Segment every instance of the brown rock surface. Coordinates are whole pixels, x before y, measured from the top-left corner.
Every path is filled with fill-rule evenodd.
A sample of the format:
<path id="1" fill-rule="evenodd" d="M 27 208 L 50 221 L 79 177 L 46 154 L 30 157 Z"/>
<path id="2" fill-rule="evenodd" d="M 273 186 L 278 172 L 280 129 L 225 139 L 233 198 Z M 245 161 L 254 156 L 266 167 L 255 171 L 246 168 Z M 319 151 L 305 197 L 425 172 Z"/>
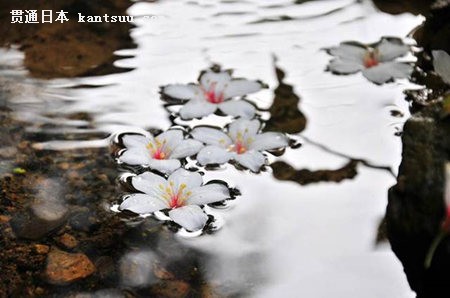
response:
<path id="1" fill-rule="evenodd" d="M 69 234 L 65 233 L 58 238 L 59 242 L 65 247 L 71 249 L 76 248 L 74 247 L 78 246 L 78 242 L 76 238 L 73 236 Z"/>
<path id="2" fill-rule="evenodd" d="M 48 254 L 47 265 L 45 273 L 49 282 L 53 284 L 64 284 L 76 281 L 77 280 L 82 279 L 94 273 L 96 269 L 94 265 L 86 255 L 79 253 L 74 254 L 65 252 L 57 249 L 54 249 Z"/>
<path id="3" fill-rule="evenodd" d="M 153 297 L 178 298 L 182 298 L 187 296 L 190 290 L 190 287 L 188 283 L 181 281 L 166 281 L 161 283 L 160 283 L 152 287 L 152 291 Z"/>
<path id="4" fill-rule="evenodd" d="M 35 251 L 39 254 L 47 254 L 49 252 L 50 248 L 49 246 L 41 244 L 35 244 L 34 247 Z"/>

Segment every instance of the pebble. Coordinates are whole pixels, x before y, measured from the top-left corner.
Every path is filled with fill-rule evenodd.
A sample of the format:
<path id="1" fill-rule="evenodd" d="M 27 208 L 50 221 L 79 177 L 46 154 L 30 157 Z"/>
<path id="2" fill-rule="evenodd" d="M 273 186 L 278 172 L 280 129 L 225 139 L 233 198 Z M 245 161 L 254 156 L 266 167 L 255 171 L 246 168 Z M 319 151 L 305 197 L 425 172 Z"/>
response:
<path id="1" fill-rule="evenodd" d="M 69 253 L 56 249 L 52 249 L 49 254 L 47 260 L 47 265 L 45 271 L 47 278 L 49 283 L 58 285 L 70 283 L 87 277 L 94 273 L 96 269 L 94 265 L 87 256 L 81 253 Z"/>
<path id="2" fill-rule="evenodd" d="M 38 254 L 47 254 L 49 252 L 50 248 L 49 246 L 40 244 L 36 244 L 35 243 L 34 248 Z"/>
<path id="3" fill-rule="evenodd" d="M 63 245 L 65 247 L 69 249 L 72 249 L 78 246 L 78 240 L 73 236 L 67 233 L 65 233 L 58 238 L 59 243 Z"/>

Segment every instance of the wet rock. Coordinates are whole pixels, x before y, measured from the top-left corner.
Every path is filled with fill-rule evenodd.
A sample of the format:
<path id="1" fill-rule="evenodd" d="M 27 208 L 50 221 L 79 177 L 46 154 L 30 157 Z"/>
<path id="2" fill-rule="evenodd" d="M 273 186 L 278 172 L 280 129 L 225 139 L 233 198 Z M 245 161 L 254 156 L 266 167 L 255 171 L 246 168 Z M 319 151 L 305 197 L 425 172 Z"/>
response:
<path id="1" fill-rule="evenodd" d="M 434 11 L 431 16 L 427 17 L 427 19 L 418 29 L 414 31 L 414 36 L 419 46 L 423 47 L 426 53 L 430 53 L 434 49 L 441 49 L 450 52 L 450 24 L 448 20 L 450 16 L 450 1 L 448 6 Z"/>
<path id="2" fill-rule="evenodd" d="M 33 202 L 25 212 L 20 213 L 11 220 L 11 224 L 16 234 L 20 237 L 30 239 L 38 239 L 54 231 L 64 224 L 67 218 L 68 213 L 68 209 L 63 200 L 62 201 L 63 195 L 61 184 L 57 179 L 51 178 L 44 178 L 40 177 L 32 181 L 37 185 L 32 189 L 36 192 Z"/>
<path id="3" fill-rule="evenodd" d="M 34 204 L 33 204 L 31 208 L 34 215 L 43 220 L 49 222 L 54 222 L 59 221 L 65 217 L 67 213 L 68 208 L 58 200 L 54 198 L 50 199 L 40 199 Z"/>
<path id="4" fill-rule="evenodd" d="M 427 270 L 424 265 L 424 259 L 433 239 L 439 231 L 445 213 L 444 194 L 444 165 L 450 156 L 450 144 L 444 140 L 450 135 L 450 119 L 439 120 L 439 109 L 435 107 L 430 107 L 409 119 L 405 125 L 402 139 L 403 145 L 402 163 L 400 167 L 397 184 L 390 189 L 386 217 L 387 234 L 393 250 L 402 263 L 411 287 L 419 295 L 416 297 L 448 297 L 448 284 L 450 284 L 450 238 L 443 241 L 436 251 L 431 267 Z"/>
<path id="5" fill-rule="evenodd" d="M 69 283 L 85 278 L 94 273 L 96 269 L 94 265 L 87 256 L 81 253 L 69 253 L 56 249 L 52 249 L 48 256 L 47 262 L 47 266 L 45 270 L 45 274 L 49 283 L 56 284 L 65 284 Z"/>
<path id="6" fill-rule="evenodd" d="M 69 249 L 72 249 L 78 246 L 78 240 L 73 236 L 69 234 L 65 233 L 58 238 L 59 243 L 65 247 Z"/>
<path id="7" fill-rule="evenodd" d="M 15 234 L 20 238 L 33 239 L 39 239 L 59 229 L 65 222 L 67 218 L 67 213 L 59 213 L 60 217 L 53 216 L 54 220 L 49 220 L 43 219 L 35 215 L 30 209 L 24 212 L 17 214 L 11 221 L 11 225 Z"/>
<path id="8" fill-rule="evenodd" d="M 373 0 L 374 4 L 382 11 L 392 14 L 398 14 L 408 12 L 415 14 L 427 14 L 430 10 L 433 3 L 437 1 L 433 0 Z"/>
<path id="9" fill-rule="evenodd" d="M 46 254 L 50 251 L 50 247 L 46 245 L 39 244 L 35 244 L 34 247 L 35 251 L 39 254 Z"/>

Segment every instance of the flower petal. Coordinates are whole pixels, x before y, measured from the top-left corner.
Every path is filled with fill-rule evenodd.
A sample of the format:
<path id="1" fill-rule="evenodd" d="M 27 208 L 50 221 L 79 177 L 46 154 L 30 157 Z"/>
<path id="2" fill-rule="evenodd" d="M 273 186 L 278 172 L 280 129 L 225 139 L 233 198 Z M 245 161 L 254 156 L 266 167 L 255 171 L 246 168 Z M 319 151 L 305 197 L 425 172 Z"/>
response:
<path id="1" fill-rule="evenodd" d="M 362 45 L 353 44 L 347 43 L 341 43 L 338 47 L 334 47 L 327 50 L 327 52 L 331 55 L 342 59 L 347 61 L 351 61 L 358 64 L 363 65 L 363 59 L 367 51 L 367 49 Z"/>
<path id="2" fill-rule="evenodd" d="M 128 148 L 137 147 L 145 148 L 149 143 L 154 141 L 152 137 L 147 137 L 143 135 L 133 134 L 127 134 L 122 137 L 122 139 L 124 146 Z"/>
<path id="3" fill-rule="evenodd" d="M 222 201 L 226 199 L 230 198 L 230 193 L 228 188 L 224 185 L 216 183 L 214 183 L 201 186 L 191 190 L 192 194 L 187 200 L 187 203 L 193 205 L 203 205 L 216 202 Z"/>
<path id="4" fill-rule="evenodd" d="M 203 117 L 211 114 L 215 112 L 217 108 L 217 105 L 215 104 L 210 103 L 205 100 L 204 100 L 195 99 L 188 102 L 180 109 L 179 113 L 182 119 L 188 120 L 190 119 Z"/>
<path id="5" fill-rule="evenodd" d="M 406 55 L 410 49 L 409 45 L 405 45 L 401 39 L 394 38 L 390 38 L 388 39 L 383 39 L 376 48 L 378 49 L 379 60 L 382 62 L 391 61 L 398 57 L 400 57 Z"/>
<path id="6" fill-rule="evenodd" d="M 230 138 L 224 133 L 218 129 L 207 127 L 197 127 L 192 130 L 190 134 L 196 139 L 204 143 L 209 145 L 213 145 L 225 148 L 229 146 L 232 142 Z"/>
<path id="7" fill-rule="evenodd" d="M 396 78 L 408 78 L 414 68 L 410 65 L 405 63 L 395 62 L 388 62 L 386 63 L 382 63 L 376 66 L 369 68 L 364 69 L 362 72 L 365 77 L 371 81 L 377 84 L 381 84 Z"/>
<path id="8" fill-rule="evenodd" d="M 212 83 L 216 83 L 216 87 L 221 89 L 223 88 L 225 84 L 229 83 L 230 80 L 231 82 L 231 76 L 228 71 L 215 72 L 208 70 L 209 71 L 205 71 L 200 77 L 199 80 L 200 84 L 205 90 L 209 90 Z"/>
<path id="9" fill-rule="evenodd" d="M 181 130 L 177 129 L 170 129 L 158 135 L 155 139 L 155 141 L 161 143 L 162 145 L 162 150 L 165 152 L 169 153 L 173 150 L 182 142 L 184 138 L 183 133 Z"/>
<path id="10" fill-rule="evenodd" d="M 201 165 L 218 164 L 223 164 L 227 162 L 231 159 L 233 155 L 225 149 L 221 147 L 211 145 L 203 148 L 197 155 L 197 160 Z"/>
<path id="11" fill-rule="evenodd" d="M 150 163 L 151 159 L 149 152 L 143 148 L 139 148 L 135 148 L 127 149 L 119 156 L 118 160 L 123 163 L 131 165 L 143 165 L 147 166 Z"/>
<path id="12" fill-rule="evenodd" d="M 187 230 L 192 231 L 196 231 L 202 229 L 205 225 L 208 219 L 208 217 L 200 207 L 193 205 L 186 206 L 170 210 L 169 213 L 169 217 L 176 223 L 183 227 Z"/>
<path id="13" fill-rule="evenodd" d="M 234 158 L 239 164 L 249 169 L 254 172 L 258 172 L 265 163 L 266 160 L 263 154 L 257 151 L 251 150 L 241 154 L 237 154 Z"/>
<path id="14" fill-rule="evenodd" d="M 219 109 L 225 114 L 230 115 L 236 117 L 241 117 L 249 119 L 252 118 L 255 114 L 256 109 L 253 105 L 246 101 L 242 100 L 229 100 L 219 104 Z"/>
<path id="15" fill-rule="evenodd" d="M 164 160 L 150 159 L 148 166 L 152 169 L 159 171 L 165 174 L 169 174 L 181 167 L 181 162 L 177 159 L 170 159 Z"/>
<path id="16" fill-rule="evenodd" d="M 267 133 L 257 134 L 254 139 L 253 142 L 250 143 L 249 148 L 250 149 L 258 151 L 276 149 L 288 146 L 289 142 L 289 140 L 284 134 L 275 132 L 265 132 Z"/>
<path id="17" fill-rule="evenodd" d="M 434 50 L 436 51 L 432 51 L 433 59 L 433 63 L 435 71 L 442 79 L 445 83 L 450 84 L 450 55 L 444 51 L 442 50 Z"/>
<path id="18" fill-rule="evenodd" d="M 201 91 L 198 85 L 190 84 L 185 85 L 183 84 L 172 84 L 163 87 L 161 92 L 165 95 L 175 99 L 185 100 L 189 100 L 197 96 L 201 93 Z"/>
<path id="19" fill-rule="evenodd" d="M 186 139 L 188 140 L 184 140 L 176 147 L 175 148 L 170 155 L 170 158 L 174 158 L 176 159 L 183 158 L 194 155 L 195 154 L 202 148 L 203 148 L 203 144 L 199 141 L 191 139 Z"/>
<path id="20" fill-rule="evenodd" d="M 131 194 L 120 204 L 119 209 L 122 210 L 128 210 L 138 214 L 145 214 L 150 213 L 164 209 L 168 208 L 167 203 L 159 198 L 153 197 L 149 195 L 145 194 Z"/>
<path id="21" fill-rule="evenodd" d="M 236 79 L 228 82 L 224 87 L 224 98 L 230 98 L 234 97 L 241 96 L 259 91 L 262 89 L 262 85 L 260 82 L 243 79 Z"/>
<path id="22" fill-rule="evenodd" d="M 257 133 L 261 125 L 259 121 L 258 120 L 254 120 L 238 119 L 230 124 L 229 129 L 229 136 L 230 136 L 232 140 L 236 141 L 238 137 L 238 135 L 242 136 L 242 138 L 246 139 L 246 138 L 255 136 Z"/>
<path id="23" fill-rule="evenodd" d="M 168 180 L 174 192 L 178 192 L 179 187 L 181 184 L 185 184 L 187 189 L 192 189 L 198 187 L 202 184 L 202 176 L 197 172 L 193 172 L 180 168 L 169 176 Z"/>
<path id="24" fill-rule="evenodd" d="M 131 178 L 131 183 L 134 188 L 139 191 L 157 198 L 161 198 L 161 187 L 164 189 L 167 184 L 167 180 L 160 176 L 150 172 L 145 172 L 141 174 Z"/>
<path id="25" fill-rule="evenodd" d="M 334 73 L 341 74 L 350 74 L 355 73 L 363 69 L 364 67 L 360 62 L 356 62 L 351 60 L 337 58 L 330 61 L 329 66 L 328 64 L 328 69 Z"/>

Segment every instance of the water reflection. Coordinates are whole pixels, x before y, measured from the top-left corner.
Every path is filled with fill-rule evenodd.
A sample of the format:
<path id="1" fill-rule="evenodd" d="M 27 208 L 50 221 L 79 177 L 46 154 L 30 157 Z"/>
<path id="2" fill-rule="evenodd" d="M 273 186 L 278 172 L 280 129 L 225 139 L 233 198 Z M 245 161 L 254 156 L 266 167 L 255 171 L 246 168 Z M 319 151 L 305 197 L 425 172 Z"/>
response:
<path id="1" fill-rule="evenodd" d="M 114 288 L 134 296 L 167 295 L 175 289 L 179 295 L 219 292 L 225 295 L 247 295 L 273 297 L 283 294 L 310 297 L 349 297 L 362 293 L 367 297 L 412 297 L 400 266 L 388 247 L 373 248 L 376 230 L 386 204 L 386 189 L 395 182 L 389 172 L 355 164 L 349 157 L 396 169 L 400 158 L 400 141 L 394 134 L 394 125 L 401 127 L 402 119 L 392 117 L 389 112 L 394 106 L 407 117 L 407 104 L 403 102 L 404 82 L 379 88 L 358 75 L 342 78 L 323 72 L 329 59 L 320 49 L 351 39 L 372 42 L 387 34 L 403 36 L 422 20 L 410 15 L 394 17 L 377 12 L 367 3 L 340 1 L 313 1 L 302 4 L 280 1 L 263 4 L 259 1 L 230 1 L 206 5 L 208 1 L 199 1 L 197 6 L 183 1 L 137 2 L 128 10 L 131 15 L 153 14 L 168 16 L 148 22 L 139 19 L 131 34 L 139 48 L 116 53 L 125 57 L 117 65 L 134 71 L 97 77 L 55 80 L 44 82 L 22 77 L 13 90 L 34 90 L 33 96 L 5 96 L 16 118 L 27 119 L 27 137 L 32 141 L 21 146 L 22 163 L 11 162 L 27 170 L 24 176 L 10 174 L 3 184 L 7 193 L 27 193 L 28 189 L 16 190 L 13 186 L 26 184 L 32 173 L 46 174 L 64 188 L 61 193 L 70 210 L 70 218 L 62 228 L 39 240 L 48 246 L 56 246 L 61 233 L 72 233 L 80 244 L 74 249 L 89 256 L 98 269 L 97 273 L 79 283 L 62 288 L 47 288 L 45 282 L 40 290 L 46 295 L 82 292 L 87 285 L 94 292 Z M 301 187 L 296 182 L 275 180 L 270 171 L 257 174 L 239 171 L 231 167 L 205 172 L 205 181 L 227 178 L 227 182 L 242 189 L 242 197 L 228 210 L 213 210 L 226 223 L 219 233 L 188 239 L 179 237 L 153 218 L 135 220 L 111 214 L 109 207 L 123 191 L 116 186 L 117 172 L 107 149 L 106 135 L 128 131 L 141 133 L 152 128 L 166 129 L 181 120 L 167 117 L 166 109 L 159 100 L 159 87 L 176 82 L 188 82 L 213 62 L 236 69 L 236 76 L 264 80 L 270 87 L 251 98 L 258 106 L 272 114 L 262 113 L 268 129 L 297 134 L 301 132 L 306 141 L 296 150 L 288 150 L 277 159 L 290 169 L 307 169 L 318 175 L 322 169 L 328 169 L 328 176 L 346 164 L 344 178 L 353 176 L 355 167 L 359 175 L 338 184 L 319 183 Z M 151 275 L 148 279 L 125 279 L 118 265 L 120 259 L 137 263 L 133 256 L 144 251 L 144 265 L 156 258 L 160 268 L 146 266 L 138 271 Z M 249 24 L 254 20 L 285 15 L 300 18 L 294 21 Z M 207 120 L 219 125 L 229 122 L 230 118 L 211 115 Z M 13 211 L 22 205 L 14 195 L 5 199 Z M 14 251 L 18 243 L 6 237 L 4 251 Z M 251 14 L 215 15 L 224 11 L 255 11 L 258 16 Z M 30 277 L 40 280 L 38 269 L 30 269 Z M 286 172 L 286 166 L 277 171 L 274 162 L 274 174 L 279 177 Z M 277 76 L 273 74 L 273 52 L 277 57 Z M 35 268 L 45 268 L 45 258 L 39 259 Z M 187 166 L 195 166 L 195 161 L 187 160 Z M 190 127 L 203 124 L 192 120 Z M 74 117 L 83 111 L 87 117 Z M 329 282 L 333 287 L 322 287 Z"/>

